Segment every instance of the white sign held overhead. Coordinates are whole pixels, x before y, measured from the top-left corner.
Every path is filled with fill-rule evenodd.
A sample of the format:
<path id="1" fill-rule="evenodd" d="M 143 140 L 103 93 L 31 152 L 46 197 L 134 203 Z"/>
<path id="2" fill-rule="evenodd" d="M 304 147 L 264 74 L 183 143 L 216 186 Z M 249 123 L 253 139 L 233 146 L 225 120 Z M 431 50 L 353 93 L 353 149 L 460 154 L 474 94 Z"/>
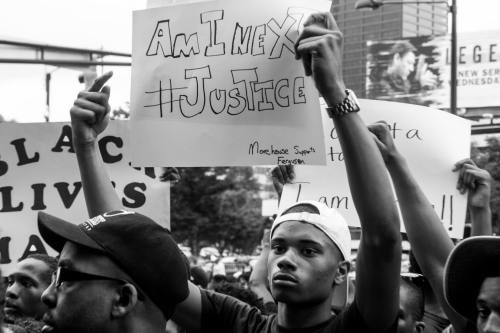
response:
<path id="1" fill-rule="evenodd" d="M 324 142 L 321 136 L 321 120 L 317 91 L 311 78 L 306 76 L 301 62 L 296 60 L 294 45 L 304 22 L 311 13 L 329 10 L 330 2 L 325 0 L 243 1 L 218 0 L 183 4 L 134 12 L 131 109 L 132 147 L 133 164 L 142 166 L 219 166 L 286 164 L 312 164 L 321 165 L 325 164 Z"/>

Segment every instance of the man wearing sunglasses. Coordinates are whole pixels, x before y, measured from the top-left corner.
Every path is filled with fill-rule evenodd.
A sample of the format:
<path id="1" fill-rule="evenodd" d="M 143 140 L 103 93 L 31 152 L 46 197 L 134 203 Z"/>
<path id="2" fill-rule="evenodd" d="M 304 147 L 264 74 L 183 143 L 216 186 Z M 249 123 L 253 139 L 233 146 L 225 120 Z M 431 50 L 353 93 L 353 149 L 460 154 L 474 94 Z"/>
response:
<path id="1" fill-rule="evenodd" d="M 45 323 L 42 332 L 72 332 L 76 333 L 119 332 L 164 332 L 167 321 L 173 313 L 175 305 L 186 298 L 188 294 L 187 279 L 187 269 L 180 251 L 167 230 L 148 218 L 137 213 L 122 211 L 115 211 L 100 215 L 86 221 L 78 226 L 45 213 L 39 213 L 38 224 L 40 233 L 44 240 L 60 254 L 57 270 L 52 278 L 52 282 L 42 295 L 42 301 L 47 305 L 48 310 L 43 319 Z"/>

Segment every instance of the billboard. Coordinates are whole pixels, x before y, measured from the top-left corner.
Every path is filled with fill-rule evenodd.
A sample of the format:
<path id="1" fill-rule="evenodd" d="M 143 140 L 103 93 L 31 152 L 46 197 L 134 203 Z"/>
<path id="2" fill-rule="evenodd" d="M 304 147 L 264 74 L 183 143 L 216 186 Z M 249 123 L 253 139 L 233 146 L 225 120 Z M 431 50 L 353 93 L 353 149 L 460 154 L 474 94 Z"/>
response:
<path id="1" fill-rule="evenodd" d="M 366 85 L 368 98 L 386 100 L 423 105 L 438 108 L 449 108 L 451 67 L 450 62 L 450 36 L 426 36 L 398 40 L 374 41 L 367 41 L 367 72 Z M 457 108 L 467 108 L 500 106 L 500 45 L 500 31 L 488 31 L 486 32 L 472 32 L 459 34 L 457 44 Z"/>

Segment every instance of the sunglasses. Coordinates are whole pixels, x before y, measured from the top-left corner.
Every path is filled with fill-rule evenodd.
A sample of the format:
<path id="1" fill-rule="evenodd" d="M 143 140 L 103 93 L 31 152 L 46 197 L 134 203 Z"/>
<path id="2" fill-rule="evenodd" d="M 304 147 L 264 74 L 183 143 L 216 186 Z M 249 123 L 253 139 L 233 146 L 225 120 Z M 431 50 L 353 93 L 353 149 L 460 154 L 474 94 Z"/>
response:
<path id="1" fill-rule="evenodd" d="M 138 293 L 138 297 L 140 300 L 144 300 L 144 294 L 140 288 L 136 285 L 126 280 L 112 277 L 105 276 L 86 273 L 72 270 L 59 266 L 52 276 L 52 282 L 58 290 L 63 282 L 81 281 L 100 280 L 106 280 L 119 282 L 123 284 L 132 284 L 137 289 Z"/>

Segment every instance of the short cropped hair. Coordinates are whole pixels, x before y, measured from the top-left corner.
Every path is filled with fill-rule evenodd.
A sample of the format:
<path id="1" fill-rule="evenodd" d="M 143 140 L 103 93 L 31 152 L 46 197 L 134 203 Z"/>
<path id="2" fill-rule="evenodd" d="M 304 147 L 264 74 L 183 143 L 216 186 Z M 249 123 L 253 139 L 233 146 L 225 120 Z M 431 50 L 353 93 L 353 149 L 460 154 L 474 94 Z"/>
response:
<path id="1" fill-rule="evenodd" d="M 57 270 L 58 260 L 54 257 L 50 256 L 46 254 L 31 254 L 26 257 L 26 259 L 33 259 L 38 260 L 43 262 L 47 265 L 49 269 L 45 272 L 43 272 L 41 278 L 45 283 L 49 285 L 51 282 L 53 273 Z"/>

